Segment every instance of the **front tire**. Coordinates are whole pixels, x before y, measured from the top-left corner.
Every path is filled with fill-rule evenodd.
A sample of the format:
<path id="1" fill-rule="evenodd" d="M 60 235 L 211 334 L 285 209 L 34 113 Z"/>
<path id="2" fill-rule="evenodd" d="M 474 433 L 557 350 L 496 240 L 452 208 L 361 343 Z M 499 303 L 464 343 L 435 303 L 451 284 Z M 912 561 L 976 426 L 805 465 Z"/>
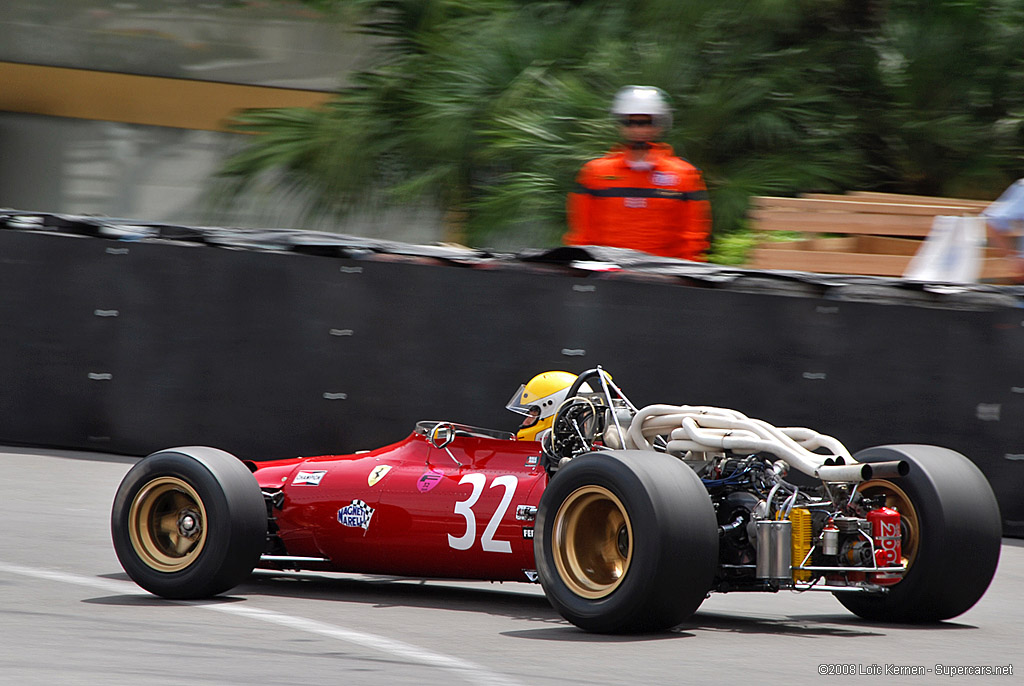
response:
<path id="1" fill-rule="evenodd" d="M 925 445 L 893 445 L 866 449 L 853 456 L 857 461 L 866 463 L 905 460 L 912 464 L 908 476 L 892 480 L 876 479 L 863 483 L 859 489 L 866 495 L 885 496 L 886 505 L 900 510 L 903 530 L 903 557 L 908 569 L 903 579 L 880 596 L 845 593 L 834 594 L 844 606 L 858 616 L 875 621 L 915 623 L 946 620 L 966 612 L 981 598 L 993 578 L 999 558 L 1001 541 L 1001 520 L 997 502 L 988 481 L 977 467 L 961 454 L 945 448 Z"/>
<path id="2" fill-rule="evenodd" d="M 159 596 L 175 599 L 205 598 L 227 591 L 249 576 L 263 551 L 267 530 L 267 511 L 259 486 L 250 470 L 232 454 L 210 447 L 185 447 L 160 451 L 141 460 L 125 476 L 116 494 L 111 513 L 111 531 L 116 554 L 126 572 L 139 586 Z"/>
<path id="3" fill-rule="evenodd" d="M 574 459 L 556 473 L 541 498 L 535 530 L 535 552 L 540 580 L 549 601 L 562 616 L 583 630 L 601 633 L 625 633 L 666 630 L 682 622 L 697 610 L 711 587 L 717 563 L 717 525 L 712 505 L 703 484 L 687 465 L 667 454 L 643 451 L 610 451 L 588 454 Z"/>

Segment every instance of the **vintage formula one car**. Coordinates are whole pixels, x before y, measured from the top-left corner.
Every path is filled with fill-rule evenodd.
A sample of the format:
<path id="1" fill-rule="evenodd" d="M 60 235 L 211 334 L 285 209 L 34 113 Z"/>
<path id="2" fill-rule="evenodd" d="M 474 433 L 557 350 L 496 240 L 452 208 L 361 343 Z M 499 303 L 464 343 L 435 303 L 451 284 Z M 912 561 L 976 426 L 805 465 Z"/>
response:
<path id="1" fill-rule="evenodd" d="M 996 499 L 982 473 L 960 453 L 929 445 L 888 445 L 850 454 L 838 440 L 805 428 L 779 428 L 726 408 L 661 405 L 635 408 L 607 374 L 598 368 L 582 373 L 570 386 L 542 398 L 525 391 L 509 406 L 527 415 L 524 432 L 541 440 L 517 440 L 514 434 L 440 421 L 420 422 L 407 439 L 369 452 L 249 463 L 212 447 L 181 447 L 159 451 L 136 463 L 121 483 L 112 508 L 112 537 L 122 567 L 139 586 L 166 598 L 202 598 L 225 592 L 246 579 L 254 568 L 354 572 L 436 578 L 539 581 L 549 601 L 568 621 L 590 632 L 630 632 L 668 629 L 693 614 L 709 592 L 808 590 L 832 592 L 854 614 L 876 621 L 915 622 L 947 619 L 965 612 L 982 596 L 994 575 L 1000 551 L 1001 525 Z"/>

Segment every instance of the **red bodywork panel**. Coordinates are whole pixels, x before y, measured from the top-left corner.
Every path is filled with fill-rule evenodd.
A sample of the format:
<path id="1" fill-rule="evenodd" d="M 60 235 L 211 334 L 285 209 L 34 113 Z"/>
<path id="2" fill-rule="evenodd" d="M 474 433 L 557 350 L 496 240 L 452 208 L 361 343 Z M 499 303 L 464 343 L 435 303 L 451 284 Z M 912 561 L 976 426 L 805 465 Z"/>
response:
<path id="1" fill-rule="evenodd" d="M 537 507 L 548 478 L 540 463 L 540 443 L 459 434 L 446 450 L 435 448 L 418 432 L 400 442 L 365 453 L 258 463 L 255 475 L 263 490 L 282 490 L 284 498 L 280 508 L 272 510 L 288 556 L 329 558 L 326 568 L 338 571 L 431 577 L 500 580 L 526 580 L 525 571 L 535 569 L 533 549 L 533 519 L 517 519 L 518 506 Z"/>

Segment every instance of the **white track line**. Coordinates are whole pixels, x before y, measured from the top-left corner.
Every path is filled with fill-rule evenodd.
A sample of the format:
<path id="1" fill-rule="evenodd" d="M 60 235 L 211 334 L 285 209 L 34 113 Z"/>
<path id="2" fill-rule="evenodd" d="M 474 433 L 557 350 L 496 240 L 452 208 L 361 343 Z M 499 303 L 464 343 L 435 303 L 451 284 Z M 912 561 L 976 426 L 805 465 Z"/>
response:
<path id="1" fill-rule="evenodd" d="M 245 604 L 204 601 L 166 601 L 244 618 L 252 619 L 334 639 L 391 655 L 413 663 L 444 669 L 457 675 L 466 682 L 482 686 L 516 686 L 516 682 L 474 663 L 386 637 L 301 617 L 258 608 Z M 50 569 L 21 566 L 0 561 L 0 572 L 60 583 L 82 586 L 120 595 L 150 595 L 131 582 L 111 580 L 77 575 Z"/>

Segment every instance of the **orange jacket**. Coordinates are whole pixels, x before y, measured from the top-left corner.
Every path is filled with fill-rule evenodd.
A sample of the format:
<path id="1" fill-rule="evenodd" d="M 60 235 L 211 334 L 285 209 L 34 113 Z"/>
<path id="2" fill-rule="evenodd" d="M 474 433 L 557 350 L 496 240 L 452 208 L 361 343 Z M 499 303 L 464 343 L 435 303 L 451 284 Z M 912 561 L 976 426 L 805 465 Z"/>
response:
<path id="1" fill-rule="evenodd" d="M 564 238 L 566 245 L 601 245 L 633 249 L 661 256 L 700 260 L 707 247 L 711 224 L 706 188 L 699 169 L 674 155 L 670 145 L 654 142 L 646 157 L 654 165 L 650 171 L 636 171 L 626 164 L 626 148 L 618 146 L 603 157 L 585 163 L 577 178 L 577 186 L 568 198 L 568 231 Z"/>

